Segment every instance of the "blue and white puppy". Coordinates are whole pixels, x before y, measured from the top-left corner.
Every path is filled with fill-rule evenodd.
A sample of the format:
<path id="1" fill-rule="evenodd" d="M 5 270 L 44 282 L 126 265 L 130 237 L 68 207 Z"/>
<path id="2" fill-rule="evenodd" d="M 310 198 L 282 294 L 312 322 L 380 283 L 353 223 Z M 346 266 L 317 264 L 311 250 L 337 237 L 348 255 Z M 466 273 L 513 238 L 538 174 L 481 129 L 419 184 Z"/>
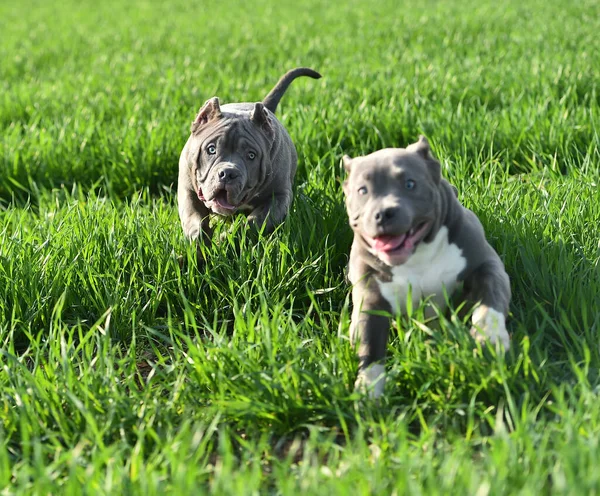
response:
<path id="1" fill-rule="evenodd" d="M 474 338 L 509 348 L 509 337 L 505 325 L 511 294 L 509 278 L 498 255 L 486 240 L 482 225 L 474 213 L 459 203 L 454 187 L 441 177 L 441 165 L 432 155 L 428 141 L 423 136 L 405 149 L 384 149 L 362 157 L 343 159 L 348 176 L 344 184 L 347 212 L 354 235 L 349 264 L 349 278 L 353 286 L 352 294 L 353 308 L 351 327 L 351 340 L 358 345 L 359 370 L 356 386 L 360 389 L 367 389 L 373 398 L 383 394 L 385 379 L 384 359 L 391 320 L 385 314 L 405 313 L 409 294 L 415 307 L 426 297 L 443 310 L 448 297 L 461 287 L 464 300 L 476 306 L 472 316 L 471 334 Z"/>

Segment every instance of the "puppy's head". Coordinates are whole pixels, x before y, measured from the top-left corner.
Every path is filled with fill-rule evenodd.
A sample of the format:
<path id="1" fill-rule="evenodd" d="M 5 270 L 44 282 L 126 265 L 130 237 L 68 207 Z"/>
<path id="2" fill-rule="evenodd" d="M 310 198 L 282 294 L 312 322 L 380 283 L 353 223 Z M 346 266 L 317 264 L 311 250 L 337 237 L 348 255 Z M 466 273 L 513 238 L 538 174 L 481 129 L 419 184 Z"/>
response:
<path id="1" fill-rule="evenodd" d="M 405 149 L 384 149 L 363 157 L 352 158 L 344 156 L 344 165 L 349 174 L 343 186 L 350 224 L 355 233 L 359 237 L 366 243 L 368 250 L 388 265 L 399 265 L 406 262 L 420 242 L 432 239 L 440 225 L 440 192 L 441 170 L 439 162 L 432 156 L 429 144 L 425 137 L 421 136 L 418 142 L 410 145 Z"/>
<path id="2" fill-rule="evenodd" d="M 273 130 L 268 112 L 261 103 L 256 103 L 251 112 L 230 112 L 222 111 L 217 96 L 204 103 L 192 125 L 188 160 L 191 165 L 192 181 L 199 199 L 214 212 L 223 215 L 231 215 L 260 191 L 271 170 L 271 160 L 270 153 L 273 142 Z"/>

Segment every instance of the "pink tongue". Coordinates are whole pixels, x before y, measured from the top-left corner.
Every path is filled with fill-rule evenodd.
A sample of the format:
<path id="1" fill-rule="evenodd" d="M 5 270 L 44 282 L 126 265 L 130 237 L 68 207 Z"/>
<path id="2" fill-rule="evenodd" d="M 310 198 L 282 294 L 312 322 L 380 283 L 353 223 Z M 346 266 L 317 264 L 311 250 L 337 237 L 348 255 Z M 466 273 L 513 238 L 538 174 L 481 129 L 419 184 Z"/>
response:
<path id="1" fill-rule="evenodd" d="M 403 234 L 399 236 L 390 236 L 386 235 L 377 237 L 372 240 L 372 245 L 375 250 L 380 251 L 390 251 L 395 249 L 401 245 L 406 239 L 406 234 Z M 411 240 L 407 240 L 407 242 Z"/>
<path id="2" fill-rule="evenodd" d="M 215 198 L 214 200 L 216 204 L 222 208 L 231 210 L 235 209 L 235 206 L 231 205 L 227 200 L 226 198 L 226 194 L 218 194 Z"/>

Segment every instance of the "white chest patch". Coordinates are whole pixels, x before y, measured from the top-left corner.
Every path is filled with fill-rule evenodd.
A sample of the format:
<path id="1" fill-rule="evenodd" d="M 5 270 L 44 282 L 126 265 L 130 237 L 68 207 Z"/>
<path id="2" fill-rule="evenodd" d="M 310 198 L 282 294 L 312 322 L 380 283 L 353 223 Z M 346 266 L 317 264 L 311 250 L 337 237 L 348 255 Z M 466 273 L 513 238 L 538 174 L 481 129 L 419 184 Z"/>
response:
<path id="1" fill-rule="evenodd" d="M 388 301 L 394 313 L 405 313 L 408 294 L 410 288 L 413 308 L 417 307 L 423 298 L 429 298 L 443 309 L 445 305 L 444 289 L 449 297 L 457 286 L 457 277 L 466 266 L 466 258 L 462 255 L 462 251 L 457 245 L 449 243 L 447 226 L 442 226 L 432 242 L 419 244 L 415 251 L 404 264 L 392 267 L 392 280 L 388 282 L 379 281 L 379 285 L 382 296 Z"/>

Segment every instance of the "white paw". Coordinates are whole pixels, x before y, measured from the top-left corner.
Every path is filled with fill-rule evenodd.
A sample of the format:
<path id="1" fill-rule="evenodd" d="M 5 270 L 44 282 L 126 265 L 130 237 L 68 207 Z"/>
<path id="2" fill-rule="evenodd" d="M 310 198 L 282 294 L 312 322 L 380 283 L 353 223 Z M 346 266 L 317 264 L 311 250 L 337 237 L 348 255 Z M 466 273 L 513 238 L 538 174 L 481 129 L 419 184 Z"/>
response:
<path id="1" fill-rule="evenodd" d="M 489 341 L 490 344 L 494 345 L 498 344 L 507 351 L 510 349 L 510 338 L 506 329 L 505 322 L 505 317 L 503 313 L 481 304 L 474 312 L 472 316 L 472 322 L 473 326 L 470 332 L 472 337 L 478 342 L 482 342 Z"/>
<path id="2" fill-rule="evenodd" d="M 385 383 L 385 367 L 381 364 L 374 364 L 365 369 L 360 371 L 355 382 L 355 390 L 363 393 L 367 393 L 370 398 L 377 399 L 383 395 Z"/>
<path id="3" fill-rule="evenodd" d="M 199 226 L 195 225 L 184 225 L 183 227 L 185 237 L 192 242 L 200 237 L 200 230 Z"/>

